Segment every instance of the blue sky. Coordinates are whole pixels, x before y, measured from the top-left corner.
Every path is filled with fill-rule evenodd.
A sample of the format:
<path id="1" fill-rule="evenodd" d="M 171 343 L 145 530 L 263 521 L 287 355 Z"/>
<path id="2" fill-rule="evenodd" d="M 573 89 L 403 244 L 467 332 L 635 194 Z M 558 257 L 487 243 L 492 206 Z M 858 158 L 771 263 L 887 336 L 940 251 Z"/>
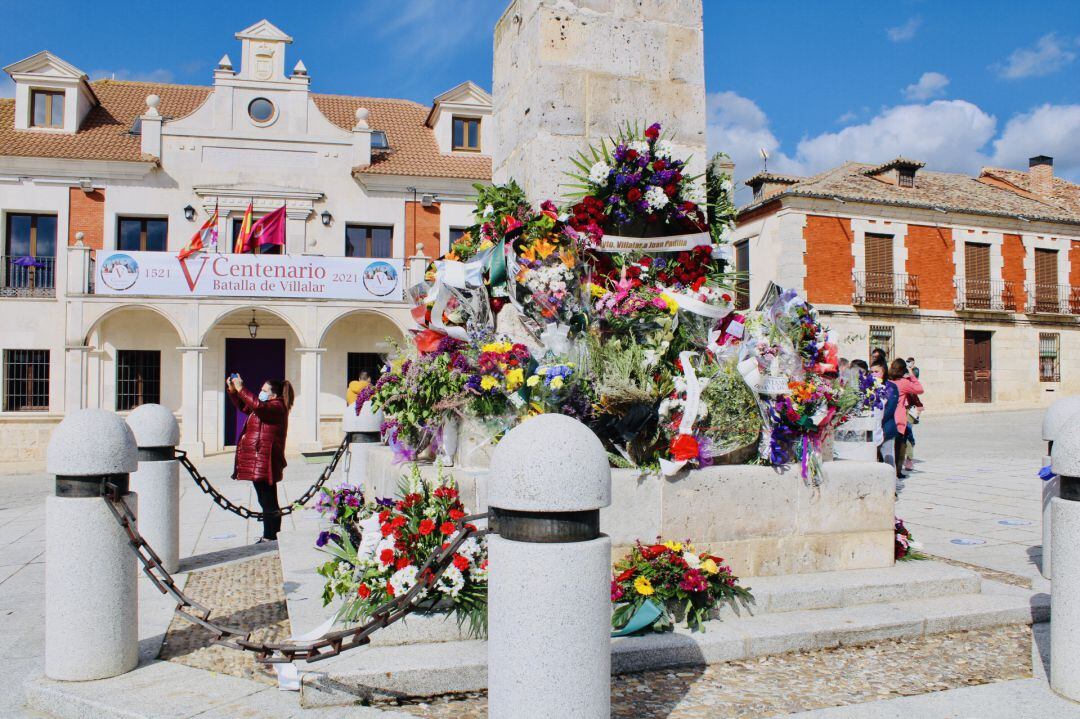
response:
<path id="1" fill-rule="evenodd" d="M 1053 154 L 1058 174 L 1080 181 L 1080 1 L 1040 0 L 1036 4 L 991 0 L 895 0 L 891 2 L 704 0 L 710 150 L 725 150 L 735 157 L 740 178 L 760 168 L 759 147 L 771 152 L 770 169 L 800 174 L 815 172 L 848 159 L 878 162 L 899 153 L 927 161 L 931 168 L 971 172 L 988 163 L 1025 168 L 1028 155 Z M 371 0 L 307 3 L 277 1 L 153 3 L 56 0 L 50 3 L 2 2 L 0 26 L 6 29 L 0 60 L 3 65 L 47 48 L 93 76 L 208 84 L 215 61 L 226 52 L 239 62 L 239 44 L 231 34 L 265 16 L 295 38 L 287 62 L 302 58 L 309 69 L 315 91 L 410 98 L 422 102 L 468 78 L 490 88 L 491 29 L 507 0 Z M 12 93 L 6 75 L 0 82 L 0 95 Z"/>

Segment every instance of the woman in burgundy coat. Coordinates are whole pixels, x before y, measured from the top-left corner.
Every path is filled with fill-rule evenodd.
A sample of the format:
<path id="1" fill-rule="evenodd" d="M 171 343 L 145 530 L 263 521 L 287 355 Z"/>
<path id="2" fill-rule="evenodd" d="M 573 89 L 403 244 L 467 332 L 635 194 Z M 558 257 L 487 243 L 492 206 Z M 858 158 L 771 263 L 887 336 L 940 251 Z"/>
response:
<path id="1" fill-rule="evenodd" d="M 237 374 L 226 380 L 227 394 L 237 409 L 248 415 L 236 445 L 233 479 L 252 481 L 261 508 L 265 515 L 263 522 L 263 536 L 257 543 L 275 541 L 281 525 L 276 484 L 281 481 L 286 462 L 284 452 L 288 428 L 288 417 L 294 401 L 294 389 L 287 380 L 269 380 L 264 383 L 258 397 L 244 387 L 242 380 Z"/>

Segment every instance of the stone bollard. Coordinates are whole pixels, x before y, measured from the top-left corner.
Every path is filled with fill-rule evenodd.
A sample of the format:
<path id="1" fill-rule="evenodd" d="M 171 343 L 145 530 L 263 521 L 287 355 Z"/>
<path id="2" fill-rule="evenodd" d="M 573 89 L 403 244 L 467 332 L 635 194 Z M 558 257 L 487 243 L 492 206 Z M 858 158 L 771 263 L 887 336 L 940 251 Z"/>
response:
<path id="1" fill-rule="evenodd" d="M 352 486 L 363 488 L 366 493 L 367 453 L 368 448 L 380 442 L 379 430 L 383 419 L 383 412 L 372 412 L 370 400 L 361 407 L 361 411 L 358 415 L 353 406 L 347 406 L 342 417 L 342 428 L 349 442 L 348 452 L 344 460 L 343 471 L 346 483 Z"/>
<path id="2" fill-rule="evenodd" d="M 179 441 L 179 426 L 172 412 L 160 404 L 144 404 L 133 410 L 126 420 L 135 437 L 138 448 L 138 470 L 130 477 L 130 490 L 139 497 L 140 512 L 138 518 L 139 532 L 160 557 L 166 572 L 173 573 L 179 570 L 179 462 L 175 456 L 175 448 Z"/>
<path id="3" fill-rule="evenodd" d="M 1060 480 L 1060 496 L 1052 499 L 1052 525 L 1053 583 L 1051 593 L 1051 654 L 1050 683 L 1055 692 L 1074 701 L 1080 701 L 1080 554 L 1077 550 L 1080 545 L 1080 426 L 1072 422 L 1055 436 L 1052 454 L 1052 468 Z"/>
<path id="4" fill-rule="evenodd" d="M 1069 419 L 1080 423 L 1080 396 L 1062 397 L 1054 402 L 1044 413 L 1042 432 L 1042 439 L 1047 442 L 1047 454 L 1043 461 L 1043 467 L 1050 466 L 1054 441 L 1062 430 L 1068 427 Z M 1052 499 L 1059 495 L 1059 478 L 1056 477 L 1042 483 L 1042 556 L 1041 573 L 1044 578 L 1051 579 L 1052 573 L 1051 529 L 1052 523 L 1051 515 Z"/>
<path id="5" fill-rule="evenodd" d="M 138 468 L 136 442 L 128 425 L 117 415 L 100 409 L 83 409 L 69 414 L 54 430 L 47 449 L 47 471 L 55 476 L 56 494 L 46 498 L 45 673 L 50 679 L 72 681 L 95 680 L 119 675 L 134 669 L 138 663 L 137 562 L 128 544 L 128 537 L 101 496 L 103 484 L 108 480 L 123 488 L 128 506 L 135 512 L 137 496 L 127 492 L 129 474 Z"/>
<path id="6" fill-rule="evenodd" d="M 497 446 L 492 457 L 488 495 L 489 521 L 494 533 L 489 536 L 489 627 L 488 652 L 489 716 L 493 719 L 525 719 L 557 717 L 610 718 L 611 540 L 599 532 L 599 510 L 611 502 L 611 474 L 606 453 L 598 438 L 579 421 L 563 415 L 545 414 L 532 418 L 510 431 Z"/>

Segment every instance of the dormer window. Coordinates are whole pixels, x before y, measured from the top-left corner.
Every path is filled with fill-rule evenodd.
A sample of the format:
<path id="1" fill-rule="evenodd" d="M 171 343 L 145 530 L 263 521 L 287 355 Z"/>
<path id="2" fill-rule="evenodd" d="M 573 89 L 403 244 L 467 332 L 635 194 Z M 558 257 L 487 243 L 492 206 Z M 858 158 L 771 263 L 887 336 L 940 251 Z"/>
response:
<path id="1" fill-rule="evenodd" d="M 34 89 L 31 93 L 31 114 L 30 123 L 32 127 L 47 128 L 64 128 L 64 107 L 65 91 L 40 90 Z"/>
<path id="2" fill-rule="evenodd" d="M 467 151 L 478 152 L 480 148 L 480 128 L 481 122 L 479 118 L 466 118 L 454 116 L 453 120 L 452 147 L 454 151 Z"/>
<path id="3" fill-rule="evenodd" d="M 908 188 L 914 188 L 915 170 L 910 168 L 899 168 L 898 173 L 898 183 L 899 187 Z"/>
<path id="4" fill-rule="evenodd" d="M 371 132 L 371 150 L 389 150 L 390 148 L 386 134 L 384 131 L 375 130 Z"/>

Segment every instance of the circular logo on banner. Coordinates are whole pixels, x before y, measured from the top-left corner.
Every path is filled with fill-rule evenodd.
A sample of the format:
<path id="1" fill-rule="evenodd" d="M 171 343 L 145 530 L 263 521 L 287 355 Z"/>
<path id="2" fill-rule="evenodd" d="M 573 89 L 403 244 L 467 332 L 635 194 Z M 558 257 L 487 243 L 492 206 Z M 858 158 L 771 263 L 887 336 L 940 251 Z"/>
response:
<path id="1" fill-rule="evenodd" d="M 387 262 L 379 261 L 369 264 L 363 274 L 363 284 L 370 293 L 377 296 L 386 296 L 395 290 L 398 284 L 398 271 Z"/>
<path id="2" fill-rule="evenodd" d="M 102 280 L 106 286 L 116 291 L 123 291 L 133 287 L 139 275 L 139 267 L 136 261 L 127 254 L 112 254 L 102 262 L 101 271 Z"/>

